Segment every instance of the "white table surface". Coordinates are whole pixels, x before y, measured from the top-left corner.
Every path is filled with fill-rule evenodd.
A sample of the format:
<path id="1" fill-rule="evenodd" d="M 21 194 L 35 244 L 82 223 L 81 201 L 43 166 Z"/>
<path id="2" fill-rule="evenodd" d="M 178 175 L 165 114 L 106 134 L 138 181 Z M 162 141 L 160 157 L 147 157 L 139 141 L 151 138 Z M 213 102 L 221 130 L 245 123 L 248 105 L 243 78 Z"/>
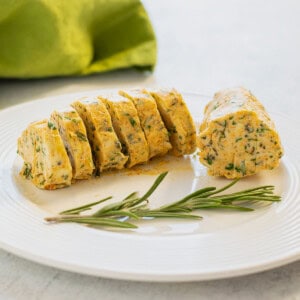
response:
<path id="1" fill-rule="evenodd" d="M 262 1 L 256 0 L 228 0 L 176 1 L 172 0 L 156 1 L 146 0 L 145 4 L 152 20 L 157 35 L 159 47 L 158 64 L 153 74 L 144 74 L 131 70 L 114 72 L 80 78 L 59 78 L 27 81 L 7 80 L 0 80 L 0 108 L 4 108 L 18 103 L 48 96 L 99 88 L 144 86 L 173 86 L 182 91 L 196 91 L 210 96 L 219 89 L 242 85 L 250 89 L 265 105 L 267 109 L 281 111 L 294 119 L 299 118 L 300 112 L 300 42 L 300 2 L 296 0 L 277 1 L 273 0 Z M 40 265 L 17 257 L 0 249 L 0 299 L 172 299 L 300 299 L 300 261 L 282 267 L 256 274 L 236 278 L 203 282 L 183 283 L 142 283 L 105 279 L 75 274 Z"/>

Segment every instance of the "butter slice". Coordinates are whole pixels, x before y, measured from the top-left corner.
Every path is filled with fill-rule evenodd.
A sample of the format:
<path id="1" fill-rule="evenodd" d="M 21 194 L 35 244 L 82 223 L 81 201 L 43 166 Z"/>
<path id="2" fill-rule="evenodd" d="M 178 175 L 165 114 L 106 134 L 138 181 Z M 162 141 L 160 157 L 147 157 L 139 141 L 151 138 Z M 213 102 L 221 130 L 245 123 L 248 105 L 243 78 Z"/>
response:
<path id="1" fill-rule="evenodd" d="M 134 104 L 137 110 L 138 116 L 140 120 L 141 126 L 144 132 L 149 148 L 149 158 L 157 156 L 161 156 L 167 153 L 172 147 L 169 140 L 168 132 L 164 124 L 160 115 L 154 98 L 150 94 L 146 93 L 141 90 L 132 90 L 126 91 L 122 90 L 118 92 L 123 96 L 131 100 Z"/>
<path id="2" fill-rule="evenodd" d="M 113 127 L 111 118 L 106 106 L 95 97 L 86 97 L 72 103 L 72 105 L 77 111 L 84 122 L 91 147 L 97 171 L 99 173 L 105 170 L 116 169 L 122 169 L 129 158 L 121 152 L 122 147 L 120 142 Z"/>
<path id="3" fill-rule="evenodd" d="M 24 165 L 21 171 L 21 175 L 32 181 L 38 188 L 51 190 L 71 185 L 72 175 L 72 167 L 62 140 L 57 129 L 54 124 L 47 120 L 43 120 L 30 124 L 28 127 L 22 134 L 18 141 L 18 151 L 24 160 Z"/>
<path id="4" fill-rule="evenodd" d="M 58 129 L 63 141 L 71 162 L 73 170 L 73 179 L 86 179 L 90 178 L 93 173 L 94 165 L 90 145 L 87 136 L 86 129 L 82 120 L 77 112 L 73 108 L 69 108 L 61 111 L 54 111 L 51 115 L 50 121 L 53 122 Z"/>
<path id="5" fill-rule="evenodd" d="M 134 165 L 147 162 L 149 158 L 149 147 L 147 142 L 139 120 L 137 111 L 133 103 L 128 99 L 119 95 L 115 94 L 104 96 L 99 96 L 99 98 L 106 106 L 111 116 L 114 128 L 121 142 L 125 152 L 129 157 L 126 167 L 130 168 Z"/>
<path id="6" fill-rule="evenodd" d="M 150 94 L 155 98 L 157 105 L 159 111 L 161 115 L 169 134 L 170 141 L 172 145 L 172 149 L 170 153 L 176 156 L 180 156 L 188 154 L 192 154 L 196 149 L 196 131 L 194 123 L 190 113 L 187 107 L 181 94 L 174 89 L 166 90 L 150 91 Z"/>

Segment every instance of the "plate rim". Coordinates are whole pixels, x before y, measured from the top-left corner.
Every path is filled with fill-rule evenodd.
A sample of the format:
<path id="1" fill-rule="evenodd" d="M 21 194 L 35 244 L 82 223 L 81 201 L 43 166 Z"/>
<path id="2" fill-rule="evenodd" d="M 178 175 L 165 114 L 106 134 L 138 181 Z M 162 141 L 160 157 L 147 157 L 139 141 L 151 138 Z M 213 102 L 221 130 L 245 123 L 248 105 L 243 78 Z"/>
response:
<path id="1" fill-rule="evenodd" d="M 181 282 L 202 281 L 217 280 L 231 278 L 235 278 L 241 276 L 245 276 L 274 269 L 300 260 L 300 252 L 294 251 L 294 253 L 280 256 L 276 260 L 272 259 L 262 264 L 251 266 L 245 266 L 238 268 L 233 268 L 229 269 L 225 272 L 216 271 L 199 273 L 200 272 L 182 273 L 171 274 L 162 272 L 159 276 L 156 272 L 149 272 L 145 273 L 137 272 L 130 272 L 114 271 L 103 269 L 96 269 L 74 265 L 56 260 L 42 257 L 9 245 L 0 240 L 0 248 L 17 256 L 44 266 L 55 268 L 64 271 L 72 272 L 85 275 L 120 280 L 126 280 L 138 282 Z"/>

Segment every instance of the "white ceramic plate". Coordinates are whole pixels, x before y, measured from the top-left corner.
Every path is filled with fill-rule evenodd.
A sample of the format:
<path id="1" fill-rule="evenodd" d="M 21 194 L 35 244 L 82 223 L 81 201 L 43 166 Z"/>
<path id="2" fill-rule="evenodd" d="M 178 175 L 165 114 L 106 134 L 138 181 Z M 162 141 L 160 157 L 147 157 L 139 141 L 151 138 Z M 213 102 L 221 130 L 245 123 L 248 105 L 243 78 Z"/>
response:
<path id="1" fill-rule="evenodd" d="M 9 108 L 0 112 L 1 143 L 0 148 L 0 247 L 15 254 L 43 264 L 81 273 L 120 279 L 147 281 L 185 281 L 215 279 L 236 276 L 265 270 L 297 260 L 300 256 L 300 190 L 299 186 L 300 152 L 300 124 L 276 112 L 271 113 L 281 136 L 286 152 L 279 168 L 239 181 L 236 189 L 267 184 L 276 185 L 276 193 L 283 195 L 282 202 L 270 205 L 259 205 L 254 212 L 212 211 L 202 211 L 203 221 L 150 220 L 139 223 L 139 229 L 130 231 L 106 231 L 75 224 L 65 224 L 51 225 L 44 223 L 43 218 L 54 214 L 62 210 L 111 195 L 118 199 L 135 190 L 143 192 L 150 186 L 159 171 L 169 169 L 169 174 L 151 198 L 153 207 L 176 200 L 198 188 L 209 185 L 221 186 L 229 182 L 227 180 L 207 177 L 205 168 L 201 166 L 193 156 L 180 159 L 167 158 L 149 165 L 145 173 L 138 174 L 141 167 L 134 171 L 103 175 L 101 178 L 79 182 L 68 188 L 54 191 L 41 191 L 18 175 L 22 162 L 16 154 L 16 139 L 30 121 L 47 117 L 54 108 L 62 108 L 80 96 L 100 94 L 101 90 L 86 93 L 66 95 L 39 100 Z M 200 119 L 205 104 L 209 99 L 201 95 L 185 93 L 184 97 L 196 121 Z"/>

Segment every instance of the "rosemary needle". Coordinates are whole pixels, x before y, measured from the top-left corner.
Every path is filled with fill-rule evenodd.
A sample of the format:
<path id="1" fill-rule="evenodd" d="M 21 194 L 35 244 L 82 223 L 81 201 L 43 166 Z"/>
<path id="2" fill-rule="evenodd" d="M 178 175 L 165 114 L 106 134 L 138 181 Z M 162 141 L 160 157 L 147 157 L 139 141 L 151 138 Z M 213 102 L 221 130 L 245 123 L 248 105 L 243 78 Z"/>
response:
<path id="1" fill-rule="evenodd" d="M 139 199 L 139 203 L 140 203 L 147 199 L 155 190 L 166 176 L 169 173 L 167 172 L 163 172 L 165 173 L 161 173 L 157 178 L 153 184 L 147 192 Z"/>
<path id="2" fill-rule="evenodd" d="M 91 209 L 92 206 L 102 203 L 112 198 L 112 196 L 110 196 L 105 198 L 92 203 L 71 209 L 60 212 L 60 215 L 76 214 L 80 214 L 78 213 Z"/>

